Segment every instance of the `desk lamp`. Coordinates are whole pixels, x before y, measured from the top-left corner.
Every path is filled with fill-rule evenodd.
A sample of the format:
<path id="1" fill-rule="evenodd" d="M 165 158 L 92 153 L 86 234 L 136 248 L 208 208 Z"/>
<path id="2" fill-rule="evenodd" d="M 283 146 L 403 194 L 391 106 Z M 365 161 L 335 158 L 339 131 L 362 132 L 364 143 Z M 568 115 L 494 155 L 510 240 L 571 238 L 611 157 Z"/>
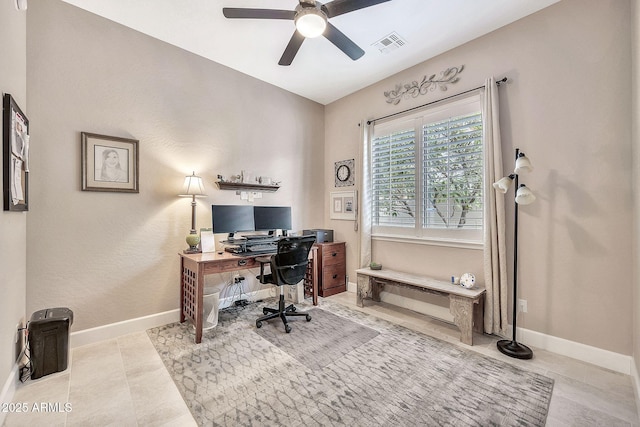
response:
<path id="1" fill-rule="evenodd" d="M 192 219 L 190 232 L 186 237 L 186 241 L 190 248 L 184 250 L 184 253 L 199 253 L 198 245 L 200 242 L 200 237 L 197 233 L 196 228 L 196 197 L 203 197 L 207 195 L 204 192 L 204 186 L 201 177 L 195 175 L 195 171 L 191 176 L 186 176 L 180 196 L 191 196 L 192 200 L 191 204 L 192 208 Z"/>
<path id="2" fill-rule="evenodd" d="M 531 172 L 533 168 L 529 159 L 516 147 L 515 154 L 515 166 L 514 173 L 497 181 L 493 186 L 498 193 L 506 194 L 512 183 L 515 183 L 516 190 L 515 195 L 514 226 L 514 248 L 513 252 L 514 256 L 513 287 L 513 302 L 512 339 L 498 340 L 497 345 L 500 352 L 511 357 L 521 359 L 530 359 L 534 356 L 532 350 L 527 346 L 517 342 L 516 338 L 517 322 L 517 309 L 518 305 L 517 294 L 517 280 L 518 242 L 518 206 L 532 204 L 536 198 L 532 191 L 523 184 L 519 184 L 519 174 L 523 172 Z"/>

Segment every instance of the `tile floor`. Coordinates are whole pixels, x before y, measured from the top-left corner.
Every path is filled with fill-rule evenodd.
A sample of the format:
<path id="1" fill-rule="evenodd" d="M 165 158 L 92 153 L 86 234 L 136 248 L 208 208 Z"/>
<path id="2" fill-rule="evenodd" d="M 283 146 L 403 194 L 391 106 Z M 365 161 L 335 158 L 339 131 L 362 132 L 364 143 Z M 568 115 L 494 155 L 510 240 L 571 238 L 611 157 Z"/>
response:
<path id="1" fill-rule="evenodd" d="M 3 426 L 194 426 L 195 422 L 146 334 L 141 332 L 73 349 L 69 369 L 21 385 L 14 396 L 14 403 L 28 402 L 28 413 L 8 413 Z M 546 351 L 534 349 L 534 358 L 525 362 L 499 354 L 493 337 L 475 335 L 473 347 L 465 346 L 485 355 L 501 359 L 554 378 L 555 384 L 546 426 L 640 426 L 631 377 L 610 371 Z M 458 331 L 455 326 L 403 309 L 385 304 L 371 304 L 362 309 L 355 306 L 355 293 L 342 293 L 329 298 L 334 301 L 453 343 L 459 346 Z M 33 407 L 34 403 L 44 403 L 49 405 Z"/>

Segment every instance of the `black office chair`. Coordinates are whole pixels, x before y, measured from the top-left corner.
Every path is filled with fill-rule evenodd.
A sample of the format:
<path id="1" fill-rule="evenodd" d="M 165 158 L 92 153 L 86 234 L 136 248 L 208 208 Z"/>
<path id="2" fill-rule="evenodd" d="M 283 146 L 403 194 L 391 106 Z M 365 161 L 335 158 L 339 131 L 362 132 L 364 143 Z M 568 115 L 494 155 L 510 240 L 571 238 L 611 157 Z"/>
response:
<path id="1" fill-rule="evenodd" d="M 280 317 L 285 325 L 286 334 L 292 330 L 288 323 L 287 316 L 305 316 L 307 321 L 311 321 L 311 316 L 305 312 L 298 312 L 296 308 L 293 304 L 285 307 L 284 291 L 284 285 L 297 285 L 304 277 L 307 269 L 309 252 L 315 241 L 315 236 L 298 236 L 294 237 L 283 237 L 278 241 L 277 250 L 277 254 L 272 255 L 270 259 L 270 274 L 257 276 L 261 283 L 271 283 L 280 287 L 280 291 L 279 304 L 277 309 L 267 308 L 263 308 L 263 312 L 264 316 L 256 320 L 256 327 L 261 329 L 263 320 L 264 321 Z"/>

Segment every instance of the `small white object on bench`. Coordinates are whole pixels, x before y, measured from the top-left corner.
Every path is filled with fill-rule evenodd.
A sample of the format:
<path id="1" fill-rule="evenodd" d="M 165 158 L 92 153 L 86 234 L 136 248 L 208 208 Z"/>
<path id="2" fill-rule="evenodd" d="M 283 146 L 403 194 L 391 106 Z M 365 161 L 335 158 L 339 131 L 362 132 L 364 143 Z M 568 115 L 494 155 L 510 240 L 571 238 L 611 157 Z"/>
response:
<path id="1" fill-rule="evenodd" d="M 473 331 L 484 333 L 483 325 L 485 288 L 477 286 L 471 289 L 464 288 L 459 285 L 454 285 L 449 282 L 436 280 L 431 278 L 401 272 L 387 269 L 381 270 L 373 270 L 369 268 L 357 269 L 357 290 L 356 301 L 358 306 L 363 307 L 366 298 L 380 303 L 380 292 L 385 285 L 391 285 L 411 288 L 434 294 L 448 296 L 450 311 L 454 318 L 454 322 L 461 332 L 461 342 L 473 346 Z"/>

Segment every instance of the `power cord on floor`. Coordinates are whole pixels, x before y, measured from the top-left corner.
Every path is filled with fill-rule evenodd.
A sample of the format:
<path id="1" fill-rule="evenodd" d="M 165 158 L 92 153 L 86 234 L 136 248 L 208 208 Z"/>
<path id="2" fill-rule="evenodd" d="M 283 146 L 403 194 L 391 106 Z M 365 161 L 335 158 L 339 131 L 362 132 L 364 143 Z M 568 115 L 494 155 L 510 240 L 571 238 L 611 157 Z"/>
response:
<path id="1" fill-rule="evenodd" d="M 28 322 L 26 327 L 18 329 L 18 331 L 25 331 L 25 346 L 23 350 L 18 359 L 19 360 L 24 356 L 27 360 L 25 364 L 20 368 L 19 373 L 19 378 L 22 383 L 26 382 L 30 378 L 32 371 L 32 361 L 30 355 L 30 349 L 28 335 L 29 330 L 28 329 Z"/>

